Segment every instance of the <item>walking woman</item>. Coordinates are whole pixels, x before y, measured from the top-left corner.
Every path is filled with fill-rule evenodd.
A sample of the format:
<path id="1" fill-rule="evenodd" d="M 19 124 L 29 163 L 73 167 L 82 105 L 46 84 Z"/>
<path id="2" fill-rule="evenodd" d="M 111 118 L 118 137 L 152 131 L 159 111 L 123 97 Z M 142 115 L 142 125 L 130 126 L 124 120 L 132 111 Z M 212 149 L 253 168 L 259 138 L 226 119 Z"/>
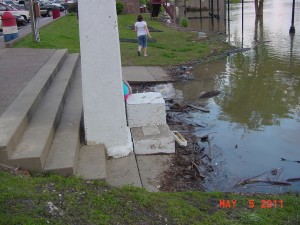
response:
<path id="1" fill-rule="evenodd" d="M 140 15 L 138 15 L 137 20 L 136 24 L 135 22 L 135 27 L 134 31 L 137 32 L 138 44 L 138 56 L 141 56 L 141 51 L 143 47 L 144 52 L 144 56 L 147 56 L 147 34 L 150 39 L 151 37 L 151 36 L 148 29 L 147 24 L 144 20 L 143 22 L 143 17 Z"/>

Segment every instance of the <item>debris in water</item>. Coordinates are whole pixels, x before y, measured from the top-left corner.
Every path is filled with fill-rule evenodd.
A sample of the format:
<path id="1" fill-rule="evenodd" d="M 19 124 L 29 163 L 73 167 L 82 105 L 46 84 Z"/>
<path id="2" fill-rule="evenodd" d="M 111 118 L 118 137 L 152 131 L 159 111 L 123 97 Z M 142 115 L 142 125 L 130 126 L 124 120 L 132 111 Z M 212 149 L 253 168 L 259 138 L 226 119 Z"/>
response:
<path id="1" fill-rule="evenodd" d="M 283 158 L 281 158 L 281 161 L 285 161 L 292 162 L 300 163 L 300 160 L 291 160 Z"/>
<path id="2" fill-rule="evenodd" d="M 251 178 L 246 179 L 238 183 L 237 186 L 245 185 L 247 184 L 251 184 L 259 182 L 268 183 L 274 185 L 283 185 L 288 186 L 286 185 L 291 185 L 290 183 L 282 181 L 278 181 L 279 176 L 280 176 L 283 169 L 282 167 L 278 168 L 272 169 L 271 170 L 264 173 L 260 175 L 255 176 Z"/>
<path id="3" fill-rule="evenodd" d="M 204 135 L 200 137 L 201 142 L 206 142 L 208 140 L 209 136 L 208 134 Z"/>
<path id="4" fill-rule="evenodd" d="M 198 174 L 201 178 L 205 178 L 205 176 L 201 174 L 201 172 L 198 165 L 193 162 L 194 163 L 192 163 L 195 169 L 197 170 Z"/>
<path id="5" fill-rule="evenodd" d="M 300 178 L 290 178 L 285 181 L 289 182 L 295 182 L 300 181 Z"/>
<path id="6" fill-rule="evenodd" d="M 199 98 L 208 98 L 216 96 L 220 94 L 222 92 L 214 90 L 213 91 L 203 92 L 200 94 Z"/>
<path id="7" fill-rule="evenodd" d="M 210 112 L 210 110 L 202 106 L 197 106 L 189 104 L 186 106 L 188 106 L 195 109 L 208 113 Z"/>

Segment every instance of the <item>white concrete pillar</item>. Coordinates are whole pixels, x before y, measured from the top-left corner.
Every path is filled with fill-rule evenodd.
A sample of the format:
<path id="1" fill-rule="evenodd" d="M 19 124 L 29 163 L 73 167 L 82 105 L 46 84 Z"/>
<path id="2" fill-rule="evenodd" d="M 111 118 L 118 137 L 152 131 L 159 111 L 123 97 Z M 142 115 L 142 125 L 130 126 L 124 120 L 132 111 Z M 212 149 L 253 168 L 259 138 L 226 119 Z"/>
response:
<path id="1" fill-rule="evenodd" d="M 133 150 L 130 131 L 127 125 L 124 100 L 123 99 L 122 74 L 118 26 L 116 11 L 116 4 L 115 0 L 89 0 L 88 2 L 84 1 L 78 1 L 79 13 L 80 46 L 83 88 L 84 121 L 86 136 L 86 140 L 89 145 L 96 144 L 104 144 L 110 157 L 121 157 L 130 154 Z"/>

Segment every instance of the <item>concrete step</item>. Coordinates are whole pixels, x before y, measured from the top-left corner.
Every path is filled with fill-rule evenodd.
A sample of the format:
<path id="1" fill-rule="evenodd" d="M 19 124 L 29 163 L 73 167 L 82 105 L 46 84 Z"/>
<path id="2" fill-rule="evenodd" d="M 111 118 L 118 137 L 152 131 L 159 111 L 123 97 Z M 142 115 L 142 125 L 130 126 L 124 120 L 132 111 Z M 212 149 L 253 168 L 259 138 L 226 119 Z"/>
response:
<path id="1" fill-rule="evenodd" d="M 61 50 L 57 50 L 45 64 L 41 68 L 36 74 L 34 78 L 28 83 L 13 102 L 1 116 L 0 119 L 0 163 L 7 164 L 10 156 L 11 156 L 15 148 L 28 125 L 32 117 L 33 112 L 34 113 L 42 98 L 51 84 L 61 66 L 65 60 L 67 53 L 66 48 Z"/>
<path id="2" fill-rule="evenodd" d="M 173 135 L 168 125 L 150 125 L 152 126 L 147 126 L 137 127 L 131 128 L 132 137 L 134 146 L 134 150 L 135 154 L 140 155 L 152 154 L 167 153 L 165 154 L 175 153 L 175 140 Z"/>
<path id="3" fill-rule="evenodd" d="M 79 155 L 78 167 L 75 174 L 85 179 L 106 179 L 107 175 L 106 170 L 106 158 L 104 145 L 91 145 L 87 146 L 83 146 L 80 148 Z"/>
<path id="4" fill-rule="evenodd" d="M 82 99 L 81 70 L 79 66 L 76 72 L 73 83 L 72 83 L 68 97 L 67 97 L 60 123 L 55 134 L 55 136 L 46 161 L 44 169 L 46 171 L 54 172 L 60 174 L 64 176 L 69 176 L 75 174 L 75 170 L 77 166 L 78 158 L 78 154 L 80 146 L 80 124 L 82 117 L 82 112 L 83 108 L 82 103 Z"/>
<path id="5" fill-rule="evenodd" d="M 111 185 L 117 187 L 119 187 L 125 185 L 131 185 L 137 187 L 142 187 L 142 185 L 138 168 L 136 160 L 136 156 L 133 154 L 130 155 L 126 157 L 110 159 L 106 161 L 107 165 L 107 182 Z"/>
<path id="6" fill-rule="evenodd" d="M 32 170 L 40 171 L 43 169 L 45 161 L 52 143 L 57 126 L 61 116 L 64 104 L 68 91 L 69 87 L 79 61 L 79 54 L 72 54 L 67 57 L 52 84 L 35 112 L 32 116 L 32 119 L 20 141 L 11 157 L 11 164 L 14 166 L 20 166 Z"/>

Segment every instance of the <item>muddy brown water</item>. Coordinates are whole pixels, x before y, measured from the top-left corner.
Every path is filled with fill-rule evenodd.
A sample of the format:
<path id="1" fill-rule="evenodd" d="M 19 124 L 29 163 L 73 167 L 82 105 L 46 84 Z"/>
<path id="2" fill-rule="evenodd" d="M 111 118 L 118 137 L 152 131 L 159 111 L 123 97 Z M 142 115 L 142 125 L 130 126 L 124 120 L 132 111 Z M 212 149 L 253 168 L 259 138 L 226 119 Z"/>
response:
<path id="1" fill-rule="evenodd" d="M 206 191 L 213 191 L 217 190 L 224 191 L 256 192 L 279 193 L 289 191 L 300 191 L 300 181 L 290 182 L 289 186 L 272 184 L 260 182 L 259 183 L 237 186 L 240 181 L 260 175 L 265 175 L 254 179 L 284 181 L 290 178 L 300 178 L 300 163 L 294 162 L 300 160 L 300 37 L 300 4 L 296 2 L 295 26 L 297 34 L 290 36 L 289 31 L 291 20 L 292 1 L 266 0 L 263 19 L 255 20 L 254 2 L 247 2 L 244 6 L 245 10 L 244 19 L 244 29 L 242 33 L 241 14 L 241 4 L 231 5 L 230 16 L 231 20 L 229 25 L 221 21 L 217 27 L 215 22 L 216 29 L 225 29 L 227 41 L 232 45 L 242 48 L 251 48 L 246 52 L 234 54 L 223 59 L 194 65 L 193 72 L 196 80 L 176 83 L 172 87 L 165 86 L 166 90 L 174 87 L 173 93 L 183 98 L 185 102 L 205 105 L 210 109 L 210 113 L 197 112 L 189 113 L 193 121 L 204 124 L 206 128 L 198 129 L 197 135 L 213 132 L 210 136 L 212 145 L 213 164 L 214 170 L 210 177 L 206 177 Z M 206 31 L 205 29 L 213 29 L 209 20 L 201 21 L 193 19 L 190 24 L 195 30 Z M 220 90 L 221 94 L 213 98 L 203 99 L 197 98 L 202 91 Z M 271 169 L 277 169 L 281 171 L 274 179 Z M 283 162 L 281 158 L 288 159 Z"/>

